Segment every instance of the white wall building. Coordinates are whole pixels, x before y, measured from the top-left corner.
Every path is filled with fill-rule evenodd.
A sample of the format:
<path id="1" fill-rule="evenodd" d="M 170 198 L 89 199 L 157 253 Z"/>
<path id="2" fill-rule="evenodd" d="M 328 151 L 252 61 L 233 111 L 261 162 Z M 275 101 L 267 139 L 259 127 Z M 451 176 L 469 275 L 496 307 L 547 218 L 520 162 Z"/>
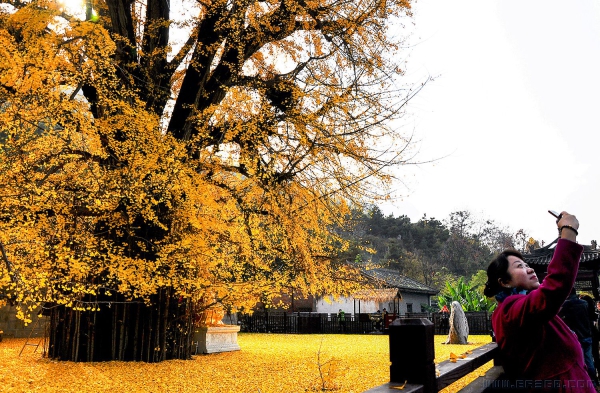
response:
<path id="1" fill-rule="evenodd" d="M 437 295 L 438 291 L 419 282 L 401 275 L 396 270 L 379 268 L 362 272 L 367 276 L 381 283 L 382 289 L 367 291 L 362 291 L 350 297 L 341 297 L 336 300 L 331 296 L 317 299 L 315 313 L 337 314 L 341 308 L 346 314 L 373 313 L 385 309 L 391 314 L 405 315 L 409 313 L 416 313 L 425 312 L 424 306 L 431 306 L 431 296 Z"/>

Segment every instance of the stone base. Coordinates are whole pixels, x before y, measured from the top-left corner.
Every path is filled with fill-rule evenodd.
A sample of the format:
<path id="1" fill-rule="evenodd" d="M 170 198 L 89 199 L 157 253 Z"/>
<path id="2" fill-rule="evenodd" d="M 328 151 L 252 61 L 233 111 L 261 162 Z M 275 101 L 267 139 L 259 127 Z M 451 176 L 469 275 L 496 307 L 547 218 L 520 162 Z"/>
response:
<path id="1" fill-rule="evenodd" d="M 196 328 L 193 338 L 193 354 L 205 354 L 232 351 L 236 351 L 241 349 L 237 342 L 237 334 L 240 330 L 240 327 L 235 325 L 223 325 L 225 326 L 205 327 Z"/>

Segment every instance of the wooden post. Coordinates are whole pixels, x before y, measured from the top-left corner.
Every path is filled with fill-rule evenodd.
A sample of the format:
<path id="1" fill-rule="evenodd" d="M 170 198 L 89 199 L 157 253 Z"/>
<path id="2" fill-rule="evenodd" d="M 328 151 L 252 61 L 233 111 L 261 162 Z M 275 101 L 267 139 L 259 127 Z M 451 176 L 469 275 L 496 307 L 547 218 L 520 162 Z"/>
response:
<path id="1" fill-rule="evenodd" d="M 400 318 L 389 324 L 390 366 L 390 382 L 417 384 L 423 385 L 423 393 L 429 393 L 437 392 L 437 386 L 434 359 L 434 326 L 431 321 L 425 318 Z"/>

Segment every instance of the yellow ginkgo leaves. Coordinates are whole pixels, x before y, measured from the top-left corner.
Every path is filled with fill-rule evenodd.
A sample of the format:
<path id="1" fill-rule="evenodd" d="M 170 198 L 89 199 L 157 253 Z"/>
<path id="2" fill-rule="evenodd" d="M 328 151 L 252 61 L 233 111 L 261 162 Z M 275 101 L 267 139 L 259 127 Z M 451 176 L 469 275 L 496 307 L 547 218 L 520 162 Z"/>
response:
<path id="1" fill-rule="evenodd" d="M 0 248 L 0 292 L 24 310 L 18 316 L 27 321 L 28 306 L 50 303 L 88 313 L 91 320 L 104 318 L 94 305 L 101 293 L 118 297 L 123 302 L 158 303 L 158 309 L 168 309 L 174 299 L 201 304 L 208 297 L 229 310 L 252 309 L 259 301 L 268 307 L 277 296 L 342 295 L 359 290 L 361 274 L 340 255 L 349 245 L 342 235 L 354 209 L 388 197 L 397 167 L 412 162 L 411 139 L 396 125 L 415 89 L 399 89 L 396 51 L 403 47 L 401 34 L 388 34 L 391 23 L 409 13 L 410 1 L 339 2 L 290 0 L 261 7 L 254 2 L 240 3 L 230 11 L 219 2 L 184 0 L 178 7 L 193 10 L 175 24 L 161 0 L 147 0 L 144 7 L 122 7 L 121 2 L 103 1 L 88 4 L 86 21 L 66 16 L 58 2 L 15 1 L 0 16 Z M 164 338 L 175 321 L 154 322 L 153 332 Z M 89 340 L 110 340 L 114 332 L 98 328 Z M 313 22 L 316 8 L 320 19 L 335 21 L 336 28 Z M 64 344 L 80 357 L 79 340 Z M 51 334 L 66 340 L 78 340 L 74 334 Z M 52 331 L 68 327 L 51 325 Z"/>
<path id="2" fill-rule="evenodd" d="M 457 355 L 455 353 L 451 352 L 449 356 L 449 358 L 450 362 L 455 363 L 456 363 L 458 359 L 463 359 L 467 358 L 468 355 L 472 353 L 472 351 L 471 350 L 467 350 L 467 351 L 461 354 Z"/>
<path id="3" fill-rule="evenodd" d="M 223 391 L 225 385 L 228 391 L 274 393 L 313 393 L 322 392 L 316 355 L 320 347 L 325 361 L 335 355 L 338 363 L 338 372 L 333 381 L 337 386 L 337 390 L 328 390 L 336 393 L 355 393 L 365 391 L 389 382 L 389 344 L 385 335 L 297 335 L 240 333 L 238 340 L 242 351 L 196 356 L 190 361 L 171 360 L 153 364 L 142 362 L 106 362 L 92 363 L 56 362 L 41 357 L 41 351 L 34 352 L 30 346 L 19 356 L 26 339 L 5 338 L 0 344 L 0 363 L 2 367 L 0 391 L 53 393 L 73 390 L 74 385 L 80 393 L 114 392 L 152 392 L 209 393 Z M 440 393 L 454 393 L 478 376 L 476 371 L 467 378 L 446 387 Z M 479 346 L 489 342 L 489 336 L 469 336 Z M 445 345 L 437 344 L 435 353 L 443 353 Z M 399 392 L 407 391 L 406 385 L 399 383 L 404 389 L 395 389 Z"/>

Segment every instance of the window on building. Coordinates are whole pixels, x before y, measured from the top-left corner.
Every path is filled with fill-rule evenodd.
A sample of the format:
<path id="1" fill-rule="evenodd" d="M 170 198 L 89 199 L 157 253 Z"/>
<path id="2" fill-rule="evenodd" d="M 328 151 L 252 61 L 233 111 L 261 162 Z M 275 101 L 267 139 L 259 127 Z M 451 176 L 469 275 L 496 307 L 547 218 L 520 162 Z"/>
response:
<path id="1" fill-rule="evenodd" d="M 407 312 L 408 313 L 412 313 L 413 311 L 413 307 L 412 303 L 408 303 L 406 304 Z"/>

